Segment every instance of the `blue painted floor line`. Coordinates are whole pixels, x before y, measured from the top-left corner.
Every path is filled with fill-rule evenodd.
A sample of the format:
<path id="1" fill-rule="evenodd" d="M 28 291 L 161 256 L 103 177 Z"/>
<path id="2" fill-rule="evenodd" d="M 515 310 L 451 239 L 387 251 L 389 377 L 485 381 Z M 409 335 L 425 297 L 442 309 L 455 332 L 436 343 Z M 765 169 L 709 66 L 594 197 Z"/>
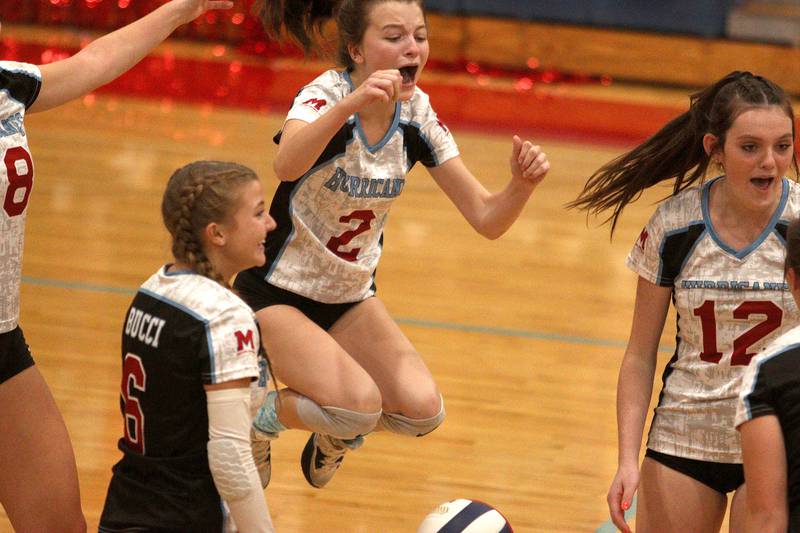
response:
<path id="1" fill-rule="evenodd" d="M 443 322 L 403 317 L 395 317 L 396 321 L 402 325 L 435 329 L 460 331 L 472 333 L 481 333 L 498 336 L 526 338 L 592 346 L 603 346 L 624 349 L 626 345 L 624 341 L 566 335 L 535 331 L 488 326 Z M 131 295 L 136 293 L 136 288 L 101 285 L 37 277 L 23 276 L 22 280 L 24 284 L 62 289 L 104 293 Z M 617 530 L 610 519 L 598 528 L 594 533 L 615 533 Z M 627 521 L 635 517 L 636 505 L 635 497 L 630 508 L 625 514 Z M 667 346 L 661 346 L 658 351 L 672 353 L 675 347 Z"/>
<path id="2" fill-rule="evenodd" d="M 471 333 L 480 333 L 498 336 L 526 338 L 592 346 L 612 347 L 624 349 L 626 345 L 624 341 L 566 335 L 537 331 L 488 326 L 435 321 L 405 317 L 395 317 L 396 321 L 402 325 L 445 330 L 453 330 Z M 134 295 L 137 289 L 129 287 L 110 286 L 46 278 L 23 276 L 22 280 L 24 284 L 62 289 L 104 293 Z M 661 346 L 658 351 L 670 353 L 674 351 L 674 346 Z"/>

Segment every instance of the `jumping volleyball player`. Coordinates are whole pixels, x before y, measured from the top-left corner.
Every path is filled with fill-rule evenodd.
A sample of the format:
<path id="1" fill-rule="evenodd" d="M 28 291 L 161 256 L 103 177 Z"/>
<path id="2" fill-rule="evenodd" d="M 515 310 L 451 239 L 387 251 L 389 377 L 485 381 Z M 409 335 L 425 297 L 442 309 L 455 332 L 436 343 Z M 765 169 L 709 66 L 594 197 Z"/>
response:
<path id="1" fill-rule="evenodd" d="M 162 216 L 171 236 L 175 263 L 164 266 L 142 285 L 129 308 L 122 335 L 122 409 L 125 436 L 118 442 L 124 457 L 115 465 L 98 531 L 104 533 L 156 531 L 224 533 L 238 530 L 244 533 L 273 532 L 273 528 L 249 442 L 252 421 L 250 383 L 259 377 L 259 337 L 252 310 L 229 289 L 228 282 L 237 271 L 265 263 L 263 240 L 276 223 L 266 212 L 260 181 L 252 170 L 237 164 L 201 160 L 177 170 L 169 180 L 162 202 Z M 225 513 L 229 507 L 234 523 Z"/>
<path id="2" fill-rule="evenodd" d="M 238 275 L 234 287 L 256 311 L 264 344 L 277 379 L 287 387 L 269 394 L 254 425 L 263 450 L 286 427 L 313 431 L 300 460 L 307 481 L 321 488 L 332 478 L 346 451 L 360 446 L 364 434 L 379 428 L 407 436 L 424 436 L 441 424 L 445 416 L 443 400 L 425 363 L 377 297 L 374 276 L 381 253 L 383 228 L 392 202 L 402 193 L 409 169 L 418 161 L 427 167 L 431 176 L 475 230 L 493 240 L 508 230 L 550 167 L 541 149 L 514 136 L 508 185 L 500 192 L 490 194 L 464 166 L 452 135 L 432 109 L 427 95 L 416 86 L 429 54 L 425 15 L 421 0 L 388 0 L 294 1 L 261 2 L 263 23 L 274 35 L 285 29 L 307 49 L 313 46 L 315 31 L 326 19 L 335 18 L 339 34 L 338 58 L 343 70 L 329 70 L 301 89 L 276 140 L 280 144 L 273 168 L 281 182 L 269 208 L 279 227 L 267 239 L 267 264 Z M 268 482 L 268 462 L 261 467 Z"/>
<path id="3" fill-rule="evenodd" d="M 24 126 L 25 113 L 48 110 L 81 96 L 112 80 L 133 66 L 177 27 L 194 19 L 210 9 L 233 7 L 232 1 L 172 0 L 136 22 L 98 39 L 73 56 L 57 62 L 39 66 L 0 60 L 0 245 L 0 282 L 3 296 L 0 300 L 0 500 L 14 529 L 28 533 L 49 532 L 71 533 L 85 531 L 86 525 L 81 509 L 75 460 L 66 427 L 49 390 L 33 360 L 21 329 L 18 324 L 24 226 L 35 173 Z"/>
<path id="4" fill-rule="evenodd" d="M 647 141 L 595 172 L 574 205 L 595 211 L 613 208 L 612 221 L 646 188 L 674 178 L 674 195 L 660 204 L 628 255 L 628 266 L 639 275 L 631 334 L 619 373 L 617 407 L 620 464 L 607 496 L 610 514 L 616 526 L 629 533 L 623 512 L 631 506 L 635 491 L 639 493 L 636 520 L 637 532 L 718 532 L 727 507 L 727 493 L 734 492 L 729 520 L 731 531 L 742 531 L 746 488 L 739 435 L 733 425 L 741 379 L 752 357 L 799 320 L 798 309 L 784 282 L 787 224 L 800 214 L 800 186 L 785 177 L 790 165 L 797 169 L 794 153 L 794 115 L 789 97 L 773 82 L 747 72 L 734 72 L 692 96 L 690 110 L 671 121 Z M 671 301 L 677 310 L 677 347 L 663 374 L 663 387 L 649 431 L 646 455 L 639 468 L 640 445 L 652 388 L 659 341 Z M 714 178 L 693 187 L 707 172 L 720 171 Z"/>

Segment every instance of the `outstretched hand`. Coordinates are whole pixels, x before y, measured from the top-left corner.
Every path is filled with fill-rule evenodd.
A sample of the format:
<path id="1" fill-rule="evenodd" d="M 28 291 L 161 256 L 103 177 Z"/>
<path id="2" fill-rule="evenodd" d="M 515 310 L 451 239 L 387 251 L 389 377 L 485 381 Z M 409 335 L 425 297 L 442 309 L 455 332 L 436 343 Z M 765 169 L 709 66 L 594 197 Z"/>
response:
<path id="1" fill-rule="evenodd" d="M 181 23 L 188 23 L 210 10 L 221 9 L 229 9 L 233 7 L 234 3 L 230 0 L 172 0 L 173 4 L 179 8 L 181 16 Z"/>
<path id="2" fill-rule="evenodd" d="M 519 136 L 514 135 L 512 153 L 510 160 L 511 171 L 513 179 L 520 179 L 528 181 L 535 186 L 541 182 L 549 170 L 550 164 L 545 153 L 542 151 L 540 146 L 534 145 L 528 141 L 522 141 Z"/>

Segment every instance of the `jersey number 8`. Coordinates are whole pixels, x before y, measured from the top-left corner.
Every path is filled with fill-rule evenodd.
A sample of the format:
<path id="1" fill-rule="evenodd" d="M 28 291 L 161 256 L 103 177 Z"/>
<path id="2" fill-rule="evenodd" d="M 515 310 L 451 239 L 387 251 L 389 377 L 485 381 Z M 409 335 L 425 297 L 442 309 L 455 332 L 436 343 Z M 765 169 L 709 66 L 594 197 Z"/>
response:
<path id="1" fill-rule="evenodd" d="M 3 203 L 3 208 L 9 217 L 17 216 L 23 213 L 27 205 L 33 185 L 33 166 L 32 159 L 28 151 L 23 147 L 19 146 L 17 147 L 9 148 L 6 152 L 3 159 L 7 174 L 9 183 Z"/>

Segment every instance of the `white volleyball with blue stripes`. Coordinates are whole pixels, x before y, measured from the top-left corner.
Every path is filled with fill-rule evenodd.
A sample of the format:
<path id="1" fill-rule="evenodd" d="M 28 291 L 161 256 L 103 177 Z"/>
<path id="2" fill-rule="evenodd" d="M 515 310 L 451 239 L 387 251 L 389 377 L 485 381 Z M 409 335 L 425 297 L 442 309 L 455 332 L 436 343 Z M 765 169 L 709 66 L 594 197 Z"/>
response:
<path id="1" fill-rule="evenodd" d="M 491 506 L 485 503 L 468 499 L 458 499 L 441 504 L 428 514 L 418 528 L 417 533 L 513 533 L 512 527 L 503 515 Z"/>

